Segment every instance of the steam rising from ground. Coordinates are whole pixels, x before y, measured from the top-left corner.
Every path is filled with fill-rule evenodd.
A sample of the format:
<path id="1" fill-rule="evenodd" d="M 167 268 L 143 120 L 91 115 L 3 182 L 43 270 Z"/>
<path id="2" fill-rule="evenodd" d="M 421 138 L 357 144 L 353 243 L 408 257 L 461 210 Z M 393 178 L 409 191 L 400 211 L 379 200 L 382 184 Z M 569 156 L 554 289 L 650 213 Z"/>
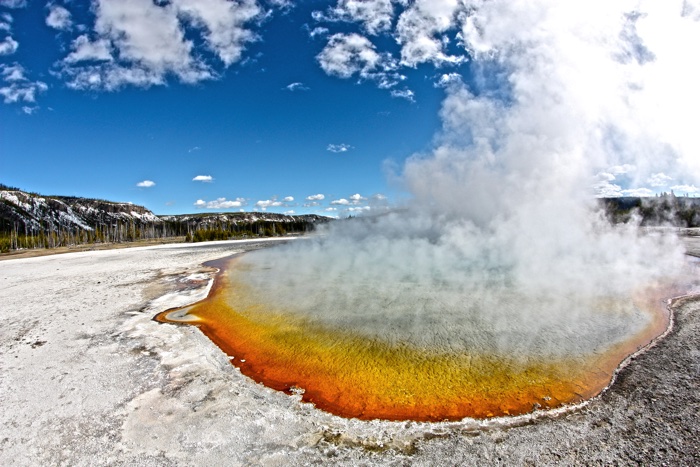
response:
<path id="1" fill-rule="evenodd" d="M 325 237 L 249 256 L 253 271 L 244 279 L 261 291 L 267 303 L 309 315 L 322 322 L 391 340 L 450 349 L 480 348 L 497 352 L 526 352 L 542 355 L 595 351 L 641 329 L 647 318 L 621 297 L 629 297 L 634 289 L 671 274 L 678 266 L 682 248 L 672 239 L 640 234 L 635 226 L 609 226 L 592 201 L 593 187 L 621 191 L 612 181 L 623 172 L 631 184 L 661 173 L 690 185 L 698 173 L 699 148 L 684 110 L 700 108 L 697 91 L 698 70 L 690 69 L 680 51 L 685 44 L 698 44 L 700 10 L 687 2 L 518 2 L 513 1 L 468 2 L 471 7 L 454 17 L 471 58 L 469 77 L 445 73 L 439 81 L 447 93 L 441 111 L 443 129 L 431 154 L 410 157 L 401 177 L 414 199 L 402 212 L 336 224 Z"/>

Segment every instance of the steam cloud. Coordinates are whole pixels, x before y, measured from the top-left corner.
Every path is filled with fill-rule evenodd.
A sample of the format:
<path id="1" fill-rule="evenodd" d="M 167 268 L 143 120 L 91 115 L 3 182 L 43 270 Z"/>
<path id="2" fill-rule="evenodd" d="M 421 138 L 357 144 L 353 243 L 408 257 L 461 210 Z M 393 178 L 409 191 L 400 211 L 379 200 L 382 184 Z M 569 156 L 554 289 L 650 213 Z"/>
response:
<path id="1" fill-rule="evenodd" d="M 414 198 L 405 210 L 379 217 L 338 223 L 324 237 L 248 256 L 254 270 L 246 278 L 272 306 L 294 309 L 327 324 L 341 326 L 371 336 L 429 346 L 552 355 L 597 350 L 644 326 L 646 318 L 635 308 L 615 300 L 677 270 L 683 251 L 674 239 L 641 234 L 635 226 L 610 226 L 592 202 L 596 174 L 627 166 L 630 183 L 643 182 L 658 174 L 690 184 L 700 172 L 700 145 L 692 130 L 691 111 L 700 107 L 700 94 L 694 90 L 700 74 L 683 51 L 687 45 L 700 43 L 700 8 L 688 1 L 666 2 L 553 1 L 521 2 L 494 0 L 469 2 L 470 7 L 451 16 L 471 61 L 466 75 L 444 74 L 439 81 L 447 93 L 441 109 L 442 127 L 432 154 L 412 156 L 406 163 L 401 178 Z"/>

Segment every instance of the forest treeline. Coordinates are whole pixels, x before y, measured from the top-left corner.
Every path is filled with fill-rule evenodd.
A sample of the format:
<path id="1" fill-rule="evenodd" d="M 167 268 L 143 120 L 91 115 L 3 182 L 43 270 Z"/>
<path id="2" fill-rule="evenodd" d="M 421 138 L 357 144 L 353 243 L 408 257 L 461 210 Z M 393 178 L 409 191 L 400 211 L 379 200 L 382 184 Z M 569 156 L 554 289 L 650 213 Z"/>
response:
<path id="1" fill-rule="evenodd" d="M 314 231 L 319 222 L 308 220 L 271 221 L 267 220 L 245 221 L 233 223 L 221 222 L 202 224 L 190 221 L 174 221 L 143 223 L 118 221 L 111 225 L 96 225 L 91 229 L 63 227 L 33 228 L 16 222 L 12 225 L 6 222 L 0 222 L 0 252 L 22 249 L 49 248 L 90 244 L 120 243 L 145 240 L 175 238 L 179 237 L 188 242 L 284 236 L 291 234 L 302 234 Z"/>
<path id="2" fill-rule="evenodd" d="M 297 216 L 263 212 L 205 213 L 181 215 L 157 216 L 144 207 L 127 203 L 117 203 L 104 200 L 67 196 L 45 196 L 0 184 L 0 252 L 23 249 L 51 248 L 82 245 L 131 242 L 144 240 L 175 239 L 192 242 L 215 240 L 268 237 L 307 233 L 315 230 L 317 225 L 330 221 L 327 217 L 315 215 L 301 215 Z"/>
<path id="3" fill-rule="evenodd" d="M 630 197 L 604 198 L 600 200 L 609 221 L 614 224 L 634 222 L 642 226 L 669 226 L 685 228 L 700 227 L 700 198 L 692 197 L 679 197 L 672 192 L 652 197 Z"/>

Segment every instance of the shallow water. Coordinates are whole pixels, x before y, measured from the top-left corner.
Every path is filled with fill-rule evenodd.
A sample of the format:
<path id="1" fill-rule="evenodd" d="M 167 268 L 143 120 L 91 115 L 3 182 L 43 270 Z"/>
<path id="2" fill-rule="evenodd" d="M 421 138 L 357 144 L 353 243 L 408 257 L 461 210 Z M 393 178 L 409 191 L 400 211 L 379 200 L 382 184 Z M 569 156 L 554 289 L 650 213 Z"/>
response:
<path id="1" fill-rule="evenodd" d="M 471 288 L 466 284 L 446 280 L 425 284 L 409 276 L 381 283 L 364 282 L 361 294 L 334 293 L 333 282 L 324 281 L 324 277 L 292 276 L 283 282 L 267 263 L 256 260 L 256 252 L 207 264 L 221 269 L 209 298 L 195 305 L 161 314 L 160 321 L 194 323 L 232 358 L 232 362 L 247 376 L 277 390 L 303 394 L 303 400 L 314 403 L 318 408 L 341 416 L 368 419 L 436 421 L 524 414 L 540 409 L 554 408 L 592 398 L 608 385 L 620 361 L 665 331 L 670 317 L 662 299 L 669 291 L 652 287 L 633 297 L 530 295 L 500 286 Z"/>

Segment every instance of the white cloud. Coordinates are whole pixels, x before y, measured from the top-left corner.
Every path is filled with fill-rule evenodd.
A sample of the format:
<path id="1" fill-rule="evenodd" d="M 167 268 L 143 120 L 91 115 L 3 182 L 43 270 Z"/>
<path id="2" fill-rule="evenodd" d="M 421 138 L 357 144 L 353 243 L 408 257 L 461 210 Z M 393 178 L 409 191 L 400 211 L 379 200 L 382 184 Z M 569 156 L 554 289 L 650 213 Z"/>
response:
<path id="1" fill-rule="evenodd" d="M 71 45 L 72 51 L 64 60 L 65 63 L 72 64 L 85 61 L 113 61 L 110 42 L 105 39 L 99 39 L 91 42 L 87 35 L 81 35 L 74 40 Z"/>
<path id="2" fill-rule="evenodd" d="M 366 212 L 371 210 L 371 207 L 369 206 L 364 206 L 360 207 L 350 207 L 346 210 L 349 212 Z"/>
<path id="3" fill-rule="evenodd" d="M 672 190 L 678 195 L 683 194 L 693 194 L 700 193 L 700 189 L 693 185 L 675 185 L 677 186 L 672 186 L 671 189 Z"/>
<path id="4" fill-rule="evenodd" d="M 170 75 L 185 83 L 191 83 L 218 78 L 213 66 L 221 62 L 225 68 L 240 60 L 246 44 L 256 39 L 256 35 L 246 26 L 262 13 L 255 0 L 241 0 L 234 2 L 223 0 L 176 0 L 155 3 L 150 0 L 96 0 L 94 5 L 95 19 L 92 31 L 75 39 L 72 45 L 72 51 L 62 62 L 62 73 L 71 88 L 115 90 L 128 85 L 144 87 L 165 84 Z M 219 62 L 208 59 L 198 43 L 216 56 Z M 194 33 L 201 41 L 189 37 Z"/>
<path id="5" fill-rule="evenodd" d="M 70 12 L 66 9 L 58 5 L 49 5 L 49 13 L 46 19 L 46 24 L 51 27 L 55 29 L 61 30 L 65 30 L 69 29 L 72 25 L 72 21 Z"/>
<path id="6" fill-rule="evenodd" d="M 0 55 L 9 55 L 15 53 L 19 45 L 17 41 L 16 41 L 10 36 L 6 36 L 0 43 Z"/>
<path id="7" fill-rule="evenodd" d="M 137 183 L 136 185 L 137 187 L 148 188 L 155 186 L 157 184 L 153 181 L 149 180 L 144 180 L 142 181 Z"/>
<path id="8" fill-rule="evenodd" d="M 222 209 L 239 208 L 247 203 L 244 198 L 237 198 L 234 200 L 228 200 L 224 197 L 220 197 L 215 200 L 211 201 L 206 201 L 199 198 L 194 204 L 197 208 L 216 209 Z"/>
<path id="9" fill-rule="evenodd" d="M 27 4 L 27 0 L 3 0 L 2 5 L 3 7 L 12 8 L 22 8 L 26 6 Z"/>
<path id="10" fill-rule="evenodd" d="M 413 2 L 385 0 L 338 0 L 337 4 L 325 12 L 315 11 L 312 16 L 316 21 L 336 22 L 341 21 L 359 23 L 368 35 L 389 34 L 400 47 L 400 61 L 389 52 L 380 52 L 368 38 L 356 33 L 337 33 L 331 35 L 326 46 L 317 58 L 323 70 L 330 75 L 347 78 L 357 75 L 362 79 L 375 81 L 380 88 L 391 89 L 406 78 L 399 70 L 400 66 L 416 68 L 421 63 L 431 63 L 437 66 L 461 64 L 467 60 L 467 53 L 456 53 L 448 50 L 455 50 L 463 44 L 460 26 L 474 11 L 474 6 L 459 0 L 418 0 Z M 392 96 L 413 101 L 413 93 L 408 90 L 393 92 Z M 398 16 L 398 20 L 394 22 L 397 7 L 403 10 Z M 452 75 L 445 74 L 446 79 Z"/>
<path id="11" fill-rule="evenodd" d="M 610 198 L 619 197 L 623 196 L 622 187 L 618 185 L 610 183 L 610 182 L 605 180 L 598 183 L 593 186 L 594 193 L 596 197 L 606 198 Z"/>
<path id="12" fill-rule="evenodd" d="M 321 67 L 327 74 L 343 78 L 349 78 L 356 74 L 362 79 L 373 80 L 382 88 L 391 88 L 406 78 L 396 71 L 398 65 L 395 59 L 388 53 L 381 54 L 377 52 L 375 46 L 365 37 L 355 33 L 347 34 L 338 33 L 331 36 L 326 46 L 316 57 Z"/>
<path id="13" fill-rule="evenodd" d="M 359 22 L 363 24 L 363 28 L 370 34 L 374 35 L 386 31 L 390 29 L 394 13 L 393 5 L 391 0 L 339 0 L 336 6 L 329 9 L 327 15 L 320 12 L 313 12 L 314 19 L 318 21 L 338 21 Z"/>
<path id="14" fill-rule="evenodd" d="M 336 200 L 331 201 L 331 205 L 339 205 L 346 206 L 357 205 L 361 204 L 365 201 L 367 201 L 367 198 L 363 197 L 358 193 L 348 196 L 348 199 L 343 198 Z"/>
<path id="15" fill-rule="evenodd" d="M 410 102 L 415 102 L 415 98 L 414 100 L 415 95 L 413 91 L 409 89 L 406 89 L 402 90 L 392 90 L 390 93 L 392 97 L 397 98 L 402 98 L 407 100 Z"/>
<path id="16" fill-rule="evenodd" d="M 328 28 L 322 27 L 316 27 L 310 31 L 308 35 L 312 38 L 314 38 L 317 36 L 323 36 L 327 35 L 329 31 Z"/>
<path id="17" fill-rule="evenodd" d="M 306 198 L 307 201 L 320 201 L 325 199 L 325 196 L 322 194 L 317 194 L 315 195 L 311 195 L 307 197 Z"/>
<path id="18" fill-rule="evenodd" d="M 435 83 L 435 87 L 446 87 L 454 85 L 463 83 L 461 75 L 457 73 L 446 73 L 439 76 L 439 80 Z"/>
<path id="19" fill-rule="evenodd" d="M 294 197 L 292 196 L 288 196 L 283 199 L 284 202 L 292 202 L 294 201 Z"/>
<path id="20" fill-rule="evenodd" d="M 256 18 L 262 11 L 255 0 L 241 0 L 234 2 L 223 0 L 172 0 L 179 14 L 187 17 L 193 25 L 202 28 L 205 40 L 209 49 L 216 54 L 227 67 L 240 59 L 246 43 L 255 40 L 256 35 L 245 27 L 246 23 Z"/>
<path id="21" fill-rule="evenodd" d="M 338 76 L 342 78 L 348 78 L 357 73 L 364 75 L 368 75 L 379 67 L 382 61 L 382 57 L 376 52 L 375 47 L 368 39 L 358 34 L 334 34 L 329 40 L 326 46 L 317 58 L 323 70 L 328 74 Z"/>
<path id="22" fill-rule="evenodd" d="M 0 41 L 0 56 L 5 55 L 10 55 L 16 52 L 19 46 L 18 42 L 11 37 L 13 17 L 8 13 L 3 13 L 0 17 L 0 31 L 4 31 L 8 34 Z"/>
<path id="23" fill-rule="evenodd" d="M 464 12 L 465 5 L 457 0 L 418 0 L 401 14 L 397 23 L 395 35 L 397 41 L 401 46 L 401 63 L 407 66 L 414 67 L 419 64 L 429 62 L 439 66 L 445 64 L 457 64 L 466 61 L 466 55 L 450 55 L 444 51 L 449 40 L 446 33 L 457 26 L 458 13 Z"/>
<path id="24" fill-rule="evenodd" d="M 26 81 L 27 79 L 25 76 L 25 71 L 23 67 L 17 63 L 10 65 L 0 65 L 0 73 L 4 81 L 11 82 Z"/>
<path id="25" fill-rule="evenodd" d="M 201 150 L 202 149 L 198 146 L 195 146 L 191 148 L 188 150 L 188 154 L 189 153 Z"/>
<path id="26" fill-rule="evenodd" d="M 300 82 L 293 82 L 285 87 L 285 89 L 286 89 L 293 92 L 296 91 L 306 91 L 310 89 L 302 83 Z"/>
<path id="27" fill-rule="evenodd" d="M 48 85 L 40 81 L 31 81 L 26 77 L 24 68 L 20 65 L 16 63 L 11 65 L 0 64 L 0 75 L 2 78 L 2 85 L 0 85 L 0 95 L 3 96 L 4 103 L 15 103 L 20 102 L 35 103 L 37 94 L 44 92 L 48 89 Z"/>
<path id="28" fill-rule="evenodd" d="M 295 211 L 293 210 L 289 210 L 284 212 L 285 215 L 294 215 L 295 213 Z"/>
<path id="29" fill-rule="evenodd" d="M 267 208 L 272 207 L 278 207 L 283 206 L 283 203 L 273 198 L 274 199 L 268 200 L 260 200 L 255 203 L 255 207 L 262 209 L 264 212 Z"/>
<path id="30" fill-rule="evenodd" d="M 11 31 L 11 27 L 13 20 L 12 16 L 8 13 L 4 13 L 0 14 L 0 31 L 5 31 L 9 32 Z"/>
<path id="31" fill-rule="evenodd" d="M 341 153 L 346 152 L 353 148 L 351 145 L 342 143 L 343 144 L 330 144 L 327 146 L 327 150 L 331 152 L 337 153 Z"/>
<path id="32" fill-rule="evenodd" d="M 599 172 L 596 177 L 598 180 L 603 181 L 612 181 L 616 179 L 616 176 L 610 173 L 606 172 Z"/>
<path id="33" fill-rule="evenodd" d="M 210 175 L 196 175 L 192 180 L 192 181 L 211 182 L 213 181 L 213 177 Z"/>
<path id="34" fill-rule="evenodd" d="M 673 179 L 672 177 L 668 176 L 661 172 L 651 175 L 647 181 L 652 187 L 660 187 L 667 186 Z"/>
<path id="35" fill-rule="evenodd" d="M 337 211 L 337 208 L 331 207 L 329 207 L 324 209 L 325 212 L 333 212 Z"/>

